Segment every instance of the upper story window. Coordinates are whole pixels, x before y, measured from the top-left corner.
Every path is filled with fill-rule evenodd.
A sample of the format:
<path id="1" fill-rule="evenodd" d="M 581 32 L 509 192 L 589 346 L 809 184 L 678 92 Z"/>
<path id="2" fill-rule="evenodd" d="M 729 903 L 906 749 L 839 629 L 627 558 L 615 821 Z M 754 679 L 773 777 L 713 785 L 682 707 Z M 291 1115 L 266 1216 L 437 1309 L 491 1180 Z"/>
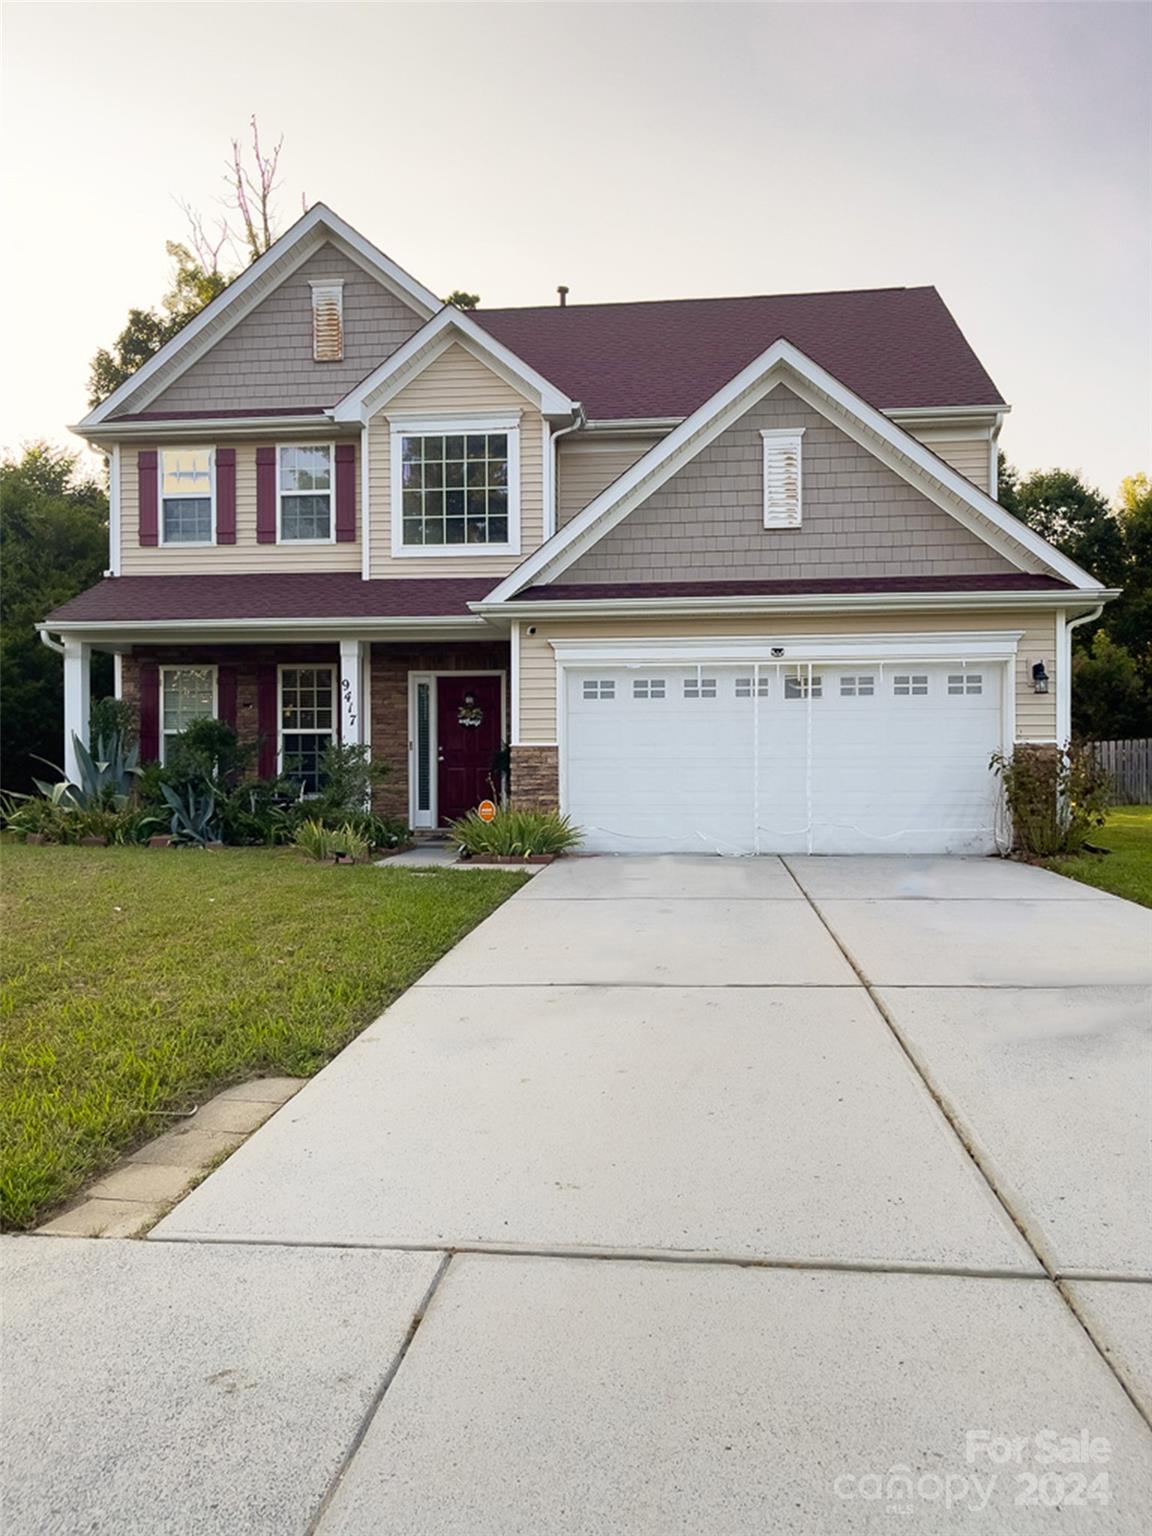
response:
<path id="1" fill-rule="evenodd" d="M 343 279 L 327 279 L 311 281 L 313 332 L 313 356 L 316 361 L 342 361 L 343 354 Z"/>
<path id="2" fill-rule="evenodd" d="M 211 544 L 214 540 L 214 479 L 213 450 L 208 447 L 182 447 L 159 450 L 161 518 L 160 539 L 161 544 Z"/>
<path id="3" fill-rule="evenodd" d="M 285 445 L 278 450 L 278 503 L 279 541 L 283 543 L 316 542 L 331 542 L 333 535 L 333 482 L 331 445 L 307 446 Z"/>
<path id="4" fill-rule="evenodd" d="M 763 521 L 766 528 L 800 527 L 802 512 L 802 441 L 804 429 L 762 430 L 763 450 L 764 505 Z"/>
<path id="5" fill-rule="evenodd" d="M 393 554 L 462 554 L 469 548 L 487 553 L 519 553 L 519 428 L 508 420 L 478 419 L 444 424 L 393 424 Z"/>

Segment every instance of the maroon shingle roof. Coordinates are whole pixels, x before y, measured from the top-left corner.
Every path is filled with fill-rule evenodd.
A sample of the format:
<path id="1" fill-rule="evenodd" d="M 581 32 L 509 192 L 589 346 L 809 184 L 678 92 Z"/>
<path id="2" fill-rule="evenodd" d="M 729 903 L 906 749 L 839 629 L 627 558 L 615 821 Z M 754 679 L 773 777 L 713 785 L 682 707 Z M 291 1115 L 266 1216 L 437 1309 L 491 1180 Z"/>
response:
<path id="1" fill-rule="evenodd" d="M 991 592 L 1023 592 L 1069 590 L 1069 584 L 1049 575 L 1018 573 L 914 577 L 756 580 L 742 581 L 572 584 L 557 583 L 532 586 L 517 594 L 515 601 L 597 601 L 618 599 L 833 595 L 901 593 Z"/>
<path id="2" fill-rule="evenodd" d="M 482 599 L 495 586 L 495 578 L 410 578 L 365 581 L 355 572 L 324 573 L 124 576 L 108 578 L 52 611 L 46 618 L 48 623 L 219 620 L 457 617 L 468 614 L 468 603 Z"/>
<path id="3" fill-rule="evenodd" d="M 775 341 L 785 338 L 871 404 L 880 409 L 1004 403 L 934 286 L 790 295 L 479 310 L 472 317 L 508 348 L 583 405 L 590 419 L 686 417 Z"/>

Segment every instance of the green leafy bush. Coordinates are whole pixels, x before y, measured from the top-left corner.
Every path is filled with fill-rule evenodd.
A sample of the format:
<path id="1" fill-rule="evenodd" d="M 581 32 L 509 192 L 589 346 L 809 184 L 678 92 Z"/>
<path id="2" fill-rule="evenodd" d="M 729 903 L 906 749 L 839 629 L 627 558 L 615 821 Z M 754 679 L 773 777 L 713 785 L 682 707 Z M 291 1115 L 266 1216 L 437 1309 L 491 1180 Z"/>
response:
<path id="1" fill-rule="evenodd" d="M 7 796 L 0 806 L 0 815 L 7 830 L 21 837 L 36 835 L 58 844 L 77 844 L 87 837 L 102 837 L 111 843 L 124 844 L 140 842 L 163 827 L 163 818 L 136 807 L 80 806 L 67 798 Z"/>
<path id="2" fill-rule="evenodd" d="M 1104 825 L 1108 800 L 1108 779 L 1088 744 L 1071 742 L 1065 750 L 1018 745 L 1010 756 L 994 753 L 989 766 L 1002 780 L 1007 808 L 1012 822 L 1015 848 L 1030 856 L 1042 857 L 1079 852 L 1093 829 Z"/>
<path id="3" fill-rule="evenodd" d="M 308 800 L 310 812 L 326 820 L 335 815 L 359 814 L 365 812 L 371 804 L 372 789 L 388 775 L 389 765 L 370 760 L 368 748 L 360 744 L 333 743 L 321 755 L 319 769 L 320 790 Z"/>
<path id="4" fill-rule="evenodd" d="M 117 737 L 127 750 L 137 746 L 139 733 L 138 710 L 133 703 L 113 697 L 103 697 L 92 705 L 89 720 L 89 741 L 97 742 Z"/>
<path id="5" fill-rule="evenodd" d="M 328 827 L 317 819 L 305 820 L 297 829 L 294 838 L 295 845 L 310 858 L 321 861 L 337 857 L 361 860 L 369 856 L 370 843 L 350 824 L 337 828 Z"/>
<path id="6" fill-rule="evenodd" d="M 577 847 L 582 835 L 560 812 L 530 811 L 501 807 L 490 822 L 483 821 L 475 811 L 450 825 L 449 834 L 452 841 L 467 856 L 483 854 L 510 857 L 563 853 Z"/>
<path id="7" fill-rule="evenodd" d="M 211 716 L 193 721 L 167 743 L 162 780 L 173 786 L 201 782 L 209 784 L 215 792 L 235 785 L 251 765 L 257 748 L 252 744 L 240 744 L 235 728 L 225 722 Z"/>

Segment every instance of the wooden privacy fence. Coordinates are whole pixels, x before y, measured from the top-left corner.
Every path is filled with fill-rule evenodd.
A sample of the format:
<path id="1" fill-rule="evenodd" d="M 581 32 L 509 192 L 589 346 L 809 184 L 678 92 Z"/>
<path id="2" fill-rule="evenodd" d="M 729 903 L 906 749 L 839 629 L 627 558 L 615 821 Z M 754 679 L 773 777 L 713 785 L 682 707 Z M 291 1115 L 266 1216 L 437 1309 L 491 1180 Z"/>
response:
<path id="1" fill-rule="evenodd" d="M 1111 784 L 1110 800 L 1114 804 L 1152 804 L 1152 739 L 1142 739 L 1095 742 L 1093 747 L 1098 760 L 1110 778 Z"/>

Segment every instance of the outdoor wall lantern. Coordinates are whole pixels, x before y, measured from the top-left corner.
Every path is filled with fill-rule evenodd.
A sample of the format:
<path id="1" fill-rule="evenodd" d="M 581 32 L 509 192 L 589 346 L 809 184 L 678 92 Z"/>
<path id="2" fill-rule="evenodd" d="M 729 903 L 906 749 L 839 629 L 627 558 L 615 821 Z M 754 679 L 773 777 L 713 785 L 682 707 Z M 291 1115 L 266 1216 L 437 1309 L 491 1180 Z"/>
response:
<path id="1" fill-rule="evenodd" d="M 1049 690 L 1049 678 L 1043 661 L 1041 660 L 1032 665 L 1032 679 L 1034 692 L 1038 694 L 1047 694 Z"/>

